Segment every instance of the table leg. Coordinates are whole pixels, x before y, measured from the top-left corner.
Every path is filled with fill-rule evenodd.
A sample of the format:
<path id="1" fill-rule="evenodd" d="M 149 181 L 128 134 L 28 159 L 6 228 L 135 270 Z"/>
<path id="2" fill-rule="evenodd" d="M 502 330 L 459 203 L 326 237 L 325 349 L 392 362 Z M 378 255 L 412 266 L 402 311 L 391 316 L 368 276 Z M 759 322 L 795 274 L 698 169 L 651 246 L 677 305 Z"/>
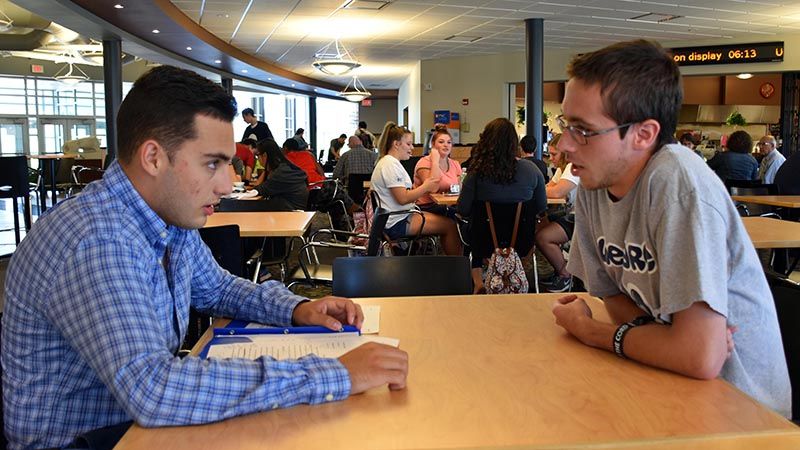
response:
<path id="1" fill-rule="evenodd" d="M 44 165 L 42 160 L 39 160 L 40 182 L 39 188 L 40 192 L 39 201 L 39 217 L 46 211 L 47 192 L 47 188 L 45 182 L 44 169 L 45 171 Z"/>
<path id="2" fill-rule="evenodd" d="M 55 177 L 56 173 L 55 167 L 56 163 L 56 159 L 49 159 L 50 165 L 51 186 L 52 190 L 52 206 L 54 207 L 57 202 L 57 182 Z"/>

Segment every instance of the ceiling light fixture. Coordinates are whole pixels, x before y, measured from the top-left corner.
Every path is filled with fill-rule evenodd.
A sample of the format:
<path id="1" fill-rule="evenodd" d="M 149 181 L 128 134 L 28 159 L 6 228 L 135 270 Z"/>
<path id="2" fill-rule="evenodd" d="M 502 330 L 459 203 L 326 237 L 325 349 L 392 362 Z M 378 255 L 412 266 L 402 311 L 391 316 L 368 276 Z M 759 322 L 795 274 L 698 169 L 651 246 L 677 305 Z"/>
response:
<path id="1" fill-rule="evenodd" d="M 69 85 L 75 85 L 83 81 L 86 81 L 90 79 L 88 75 L 79 67 L 71 63 L 67 63 L 54 75 L 54 79 Z"/>
<path id="2" fill-rule="evenodd" d="M 371 96 L 371 94 L 358 79 L 356 75 L 354 75 L 349 83 L 345 87 L 338 95 L 343 97 L 349 101 L 354 102 L 359 102 Z"/>
<path id="3" fill-rule="evenodd" d="M 7 15 L 2 11 L 0 11 L 0 32 L 5 32 L 10 30 L 13 26 L 13 20 Z"/>
<path id="4" fill-rule="evenodd" d="M 753 77 L 753 74 L 749 73 L 742 73 L 735 76 L 740 79 L 745 80 L 749 79 Z"/>
<path id="5" fill-rule="evenodd" d="M 192 47 L 191 46 L 187 46 L 186 49 L 188 51 L 192 51 Z"/>
<path id="6" fill-rule="evenodd" d="M 100 50 L 92 50 L 81 53 L 81 56 L 85 59 L 97 65 L 103 65 L 104 63 L 103 52 Z"/>
<path id="7" fill-rule="evenodd" d="M 122 9 L 125 7 L 121 4 L 116 4 L 115 3 L 114 8 L 118 9 Z"/>
<path id="8" fill-rule="evenodd" d="M 317 69 L 325 74 L 337 76 L 346 74 L 356 68 L 362 66 L 352 56 L 344 45 L 336 39 L 315 53 L 315 60 L 312 65 Z"/>
<path id="9" fill-rule="evenodd" d="M 219 64 L 222 62 L 221 60 L 217 59 L 218 60 L 214 60 L 214 63 Z"/>
<path id="10" fill-rule="evenodd" d="M 160 30 L 156 29 L 154 29 L 153 28 L 152 33 L 156 34 L 160 33 Z"/>

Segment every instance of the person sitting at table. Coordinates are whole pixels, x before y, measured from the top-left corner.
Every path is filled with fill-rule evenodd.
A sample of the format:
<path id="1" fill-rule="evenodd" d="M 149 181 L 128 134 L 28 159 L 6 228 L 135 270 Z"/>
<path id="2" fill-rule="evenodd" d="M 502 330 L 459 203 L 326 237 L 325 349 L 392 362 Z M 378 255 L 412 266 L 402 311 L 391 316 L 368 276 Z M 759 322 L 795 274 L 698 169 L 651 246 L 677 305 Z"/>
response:
<path id="1" fill-rule="evenodd" d="M 254 149 L 256 146 L 256 142 L 252 139 L 246 139 L 240 143 L 236 143 L 236 152 L 235 157 L 239 159 L 242 167 L 237 169 L 238 174 L 242 177 L 242 180 L 251 180 L 253 171 L 255 164 Z"/>
<path id="2" fill-rule="evenodd" d="M 319 182 L 325 180 L 325 174 L 320 164 L 316 161 L 311 153 L 306 150 L 301 149 L 300 145 L 295 138 L 285 140 L 282 147 L 286 159 L 301 169 L 306 173 L 309 184 Z"/>
<path id="3" fill-rule="evenodd" d="M 410 177 L 400 161 L 409 159 L 413 148 L 411 132 L 402 127 L 393 126 L 386 130 L 386 138 L 381 157 L 376 165 L 371 177 L 371 188 L 378 196 L 381 207 L 389 211 L 410 211 L 415 208 L 415 201 L 427 193 L 437 191 L 440 179 L 431 177 L 414 189 Z M 423 211 L 425 219 L 424 228 L 419 214 L 394 214 L 389 216 L 384 233 L 392 239 L 415 235 L 421 232 L 422 235 L 441 235 L 444 253 L 448 255 L 462 255 L 462 247 L 455 222 L 445 217 Z"/>
<path id="4" fill-rule="evenodd" d="M 457 187 L 456 193 L 460 192 L 461 178 L 463 171 L 459 163 L 450 158 L 452 147 L 452 138 L 447 128 L 441 128 L 434 131 L 432 139 L 434 151 L 418 160 L 414 170 L 413 187 L 419 187 L 429 178 L 440 179 L 436 192 L 451 192 L 453 186 Z M 415 201 L 421 210 L 453 218 L 455 209 L 435 203 L 429 194 L 425 194 Z"/>
<path id="5" fill-rule="evenodd" d="M 319 325 L 338 331 L 345 323 L 360 327 L 364 316 L 358 306 L 346 298 L 327 297 L 314 301 L 292 294 L 281 282 L 269 281 L 258 285 L 222 270 L 195 229 L 203 227 L 221 197 L 232 192 L 227 163 L 234 155 L 232 119 L 236 116 L 236 101 L 219 85 L 191 71 L 163 65 L 140 76 L 120 106 L 117 119 L 119 143 L 118 160 L 112 163 L 101 179 L 42 216 L 15 251 L 6 274 L 2 351 L 5 433 L 11 449 L 68 446 L 79 435 L 92 434 L 112 446 L 133 421 L 145 428 L 201 424 L 303 403 L 317 404 L 338 400 L 387 383 L 392 390 L 406 386 L 407 354 L 399 349 L 370 343 L 333 360 L 314 356 L 278 361 L 269 357 L 202 360 L 196 356 L 176 357 L 187 329 L 190 306 L 206 314 L 279 325 Z"/>
<path id="6" fill-rule="evenodd" d="M 546 221 L 541 224 L 536 233 L 536 243 L 537 247 L 553 268 L 554 272 L 550 278 L 542 279 L 540 283 L 548 292 L 562 292 L 569 291 L 572 287 L 572 278 L 566 267 L 566 261 L 563 255 L 562 248 L 572 237 L 575 225 L 575 218 L 573 204 L 580 178 L 572 173 L 572 165 L 568 162 L 565 154 L 558 149 L 558 143 L 562 136 L 560 133 L 556 133 L 548 144 L 548 149 L 556 169 L 553 177 L 546 187 L 547 198 L 566 200 L 565 205 L 551 209 Z"/>
<path id="7" fill-rule="evenodd" d="M 734 132 L 728 137 L 727 144 L 727 151 L 718 153 L 708 161 L 708 165 L 717 175 L 723 182 L 730 180 L 758 180 L 758 175 L 759 165 L 755 158 L 750 154 L 753 147 L 752 137 L 745 131 L 739 130 Z"/>
<path id="8" fill-rule="evenodd" d="M 535 136 L 527 135 L 520 139 L 520 149 L 522 153 L 522 158 L 526 159 L 534 163 L 543 175 L 545 183 L 548 183 L 550 179 L 548 168 L 545 162 L 536 157 L 536 152 L 537 142 Z"/>
<path id="9" fill-rule="evenodd" d="M 612 323 L 594 319 L 585 301 L 574 295 L 562 297 L 552 306 L 556 323 L 581 342 L 639 362 L 703 380 L 720 376 L 763 404 L 788 417 L 791 413 L 791 387 L 774 302 L 758 257 L 728 192 L 706 164 L 684 147 L 672 142 L 682 102 L 681 72 L 670 54 L 655 42 L 638 40 L 620 43 L 575 57 L 567 68 L 568 80 L 558 124 L 563 134 L 557 147 L 566 153 L 582 183 L 577 195 L 575 228 L 567 270 L 585 282 L 590 295 L 601 297 Z"/>
<path id="10" fill-rule="evenodd" d="M 304 210 L 307 204 L 308 196 L 308 185 L 306 173 L 287 159 L 276 142 L 268 139 L 259 142 L 256 151 L 256 155 L 267 169 L 267 174 L 262 182 L 253 188 L 261 196 L 275 205 L 276 210 Z"/>
<path id="11" fill-rule="evenodd" d="M 546 209 L 545 185 L 543 175 L 533 163 L 525 159 L 518 159 L 518 137 L 514 124 L 505 118 L 496 118 L 486 125 L 474 147 L 471 165 L 463 183 L 457 205 L 457 210 L 462 217 L 470 219 L 474 207 L 483 207 L 483 202 L 515 203 L 528 201 L 534 198 L 536 214 Z M 474 288 L 477 293 L 483 285 L 483 273 L 482 266 L 484 262 L 481 258 L 472 258 L 472 273 Z"/>

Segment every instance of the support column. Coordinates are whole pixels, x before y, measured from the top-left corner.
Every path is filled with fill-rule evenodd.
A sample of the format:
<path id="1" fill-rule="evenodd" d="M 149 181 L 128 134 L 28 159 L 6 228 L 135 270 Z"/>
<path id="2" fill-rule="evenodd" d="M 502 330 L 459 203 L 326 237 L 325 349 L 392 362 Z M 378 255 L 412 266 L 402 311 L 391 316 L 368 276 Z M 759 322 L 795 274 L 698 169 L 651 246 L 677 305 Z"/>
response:
<path id="1" fill-rule="evenodd" d="M 109 39 L 103 41 L 103 47 L 105 107 L 106 125 L 107 155 L 105 161 L 105 167 L 109 166 L 112 161 L 116 158 L 118 146 L 117 143 L 117 125 L 116 121 L 119 108 L 122 101 L 122 62 L 121 41 L 117 39 Z"/>
<path id="2" fill-rule="evenodd" d="M 317 112 L 316 103 L 317 97 L 309 97 L 309 139 L 308 141 L 310 146 L 315 152 L 315 159 L 318 159 L 320 154 L 319 152 L 320 150 L 317 146 Z"/>
<path id="3" fill-rule="evenodd" d="M 537 142 L 536 155 L 538 159 L 542 159 L 543 138 L 542 128 L 543 104 L 543 19 L 539 18 L 525 19 L 526 41 L 526 99 L 525 104 L 526 134 L 535 137 Z"/>
<path id="4" fill-rule="evenodd" d="M 221 79 L 221 83 L 220 83 L 225 92 L 232 96 L 233 94 L 233 82 L 232 78 L 226 77 L 222 77 Z"/>

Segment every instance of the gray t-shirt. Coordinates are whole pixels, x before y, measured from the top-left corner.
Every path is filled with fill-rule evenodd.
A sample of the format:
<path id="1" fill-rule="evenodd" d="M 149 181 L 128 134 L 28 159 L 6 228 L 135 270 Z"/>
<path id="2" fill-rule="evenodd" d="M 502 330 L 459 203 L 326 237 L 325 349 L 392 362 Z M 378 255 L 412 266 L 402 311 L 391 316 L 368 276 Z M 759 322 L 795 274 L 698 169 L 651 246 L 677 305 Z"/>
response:
<path id="1" fill-rule="evenodd" d="M 752 243 L 724 186 L 704 162 L 680 145 L 667 145 L 655 153 L 631 190 L 619 201 L 613 202 L 605 189 L 589 191 L 579 187 L 576 206 L 576 223 L 567 270 L 585 282 L 592 295 L 603 297 L 625 293 L 643 310 L 662 323 L 671 323 L 673 313 L 687 309 L 693 302 L 704 301 L 715 311 L 727 318 L 727 324 L 739 327 L 734 336 L 735 349 L 722 368 L 721 376 L 754 398 L 787 417 L 791 416 L 791 388 L 773 299 Z"/>

